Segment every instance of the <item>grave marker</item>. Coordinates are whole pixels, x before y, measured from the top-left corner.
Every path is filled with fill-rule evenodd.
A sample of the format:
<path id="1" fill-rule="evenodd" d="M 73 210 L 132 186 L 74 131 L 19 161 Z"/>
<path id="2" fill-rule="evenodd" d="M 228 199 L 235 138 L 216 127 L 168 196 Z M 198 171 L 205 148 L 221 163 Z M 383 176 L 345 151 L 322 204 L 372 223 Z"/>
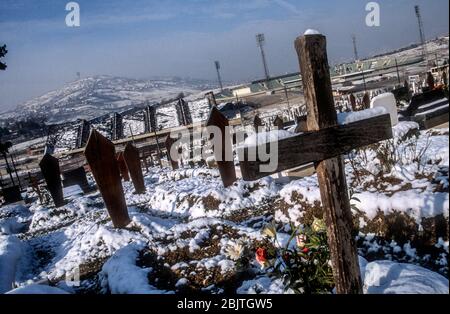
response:
<path id="1" fill-rule="evenodd" d="M 278 168 L 274 171 L 269 173 L 260 173 L 259 168 L 260 162 L 248 161 L 249 149 L 244 149 L 244 160 L 240 162 L 241 170 L 244 180 L 254 180 L 283 170 L 290 169 L 311 162 L 315 162 L 326 224 L 335 284 L 338 293 L 362 293 L 362 288 L 355 242 L 352 232 L 353 221 L 348 196 L 344 164 L 341 155 L 355 148 L 364 146 L 393 137 L 389 114 L 378 116 L 344 125 L 337 125 L 337 116 L 334 104 L 326 48 L 326 38 L 321 35 L 305 35 L 296 40 L 295 45 L 299 59 L 304 88 L 305 99 L 307 106 L 307 124 L 309 132 L 284 139 L 278 142 L 278 156 L 282 156 L 279 160 Z M 266 145 L 262 145 L 257 149 L 266 149 Z"/>
<path id="2" fill-rule="evenodd" d="M 60 174 L 60 170 L 59 163 L 58 159 L 54 157 L 49 154 L 45 154 L 41 160 L 39 164 L 42 174 L 45 180 L 47 185 L 47 189 L 48 189 L 51 195 L 55 205 L 55 207 L 59 207 L 65 204 L 63 196 L 63 192 Z"/>
<path id="3" fill-rule="evenodd" d="M 222 146 L 222 154 L 217 153 L 215 149 L 214 150 L 215 159 L 217 163 L 222 180 L 224 186 L 227 187 L 233 184 L 236 180 L 236 172 L 234 164 L 234 161 L 226 161 L 226 152 L 232 152 L 232 137 L 229 133 L 229 128 L 225 128 L 229 125 L 228 119 L 220 113 L 220 112 L 215 106 L 211 110 L 209 118 L 206 125 L 209 126 L 215 126 L 219 128 L 221 132 L 222 138 L 221 144 Z"/>
<path id="4" fill-rule="evenodd" d="M 128 142 L 123 153 L 123 157 L 130 174 L 135 190 L 136 194 L 142 194 L 146 192 L 142 170 L 139 155 L 139 153 L 135 146 Z"/>
<path id="5" fill-rule="evenodd" d="M 357 111 L 356 100 L 356 99 L 353 93 L 349 95 L 349 97 L 352 110 L 353 111 Z"/>
<path id="6" fill-rule="evenodd" d="M 117 163 L 114 144 L 95 130 L 92 130 L 84 153 L 93 175 L 104 201 L 114 226 L 118 228 L 122 228 L 129 224 L 130 220 L 127 209 L 119 170 Z"/>
<path id="7" fill-rule="evenodd" d="M 259 131 L 259 128 L 263 126 L 263 125 L 262 121 L 258 115 L 255 115 L 253 122 L 253 125 L 256 133 L 260 132 Z"/>
<path id="8" fill-rule="evenodd" d="M 214 106 L 217 106 L 217 104 L 215 96 L 213 92 L 209 92 L 205 94 L 205 96 L 208 102 L 209 109 L 210 109 Z"/>
<path id="9" fill-rule="evenodd" d="M 391 125 L 393 126 L 397 125 L 399 121 L 398 118 L 397 105 L 395 97 L 393 93 L 384 93 L 374 97 L 371 101 L 370 108 L 382 107 L 386 109 L 387 112 L 389 112 L 391 119 Z"/>
<path id="10" fill-rule="evenodd" d="M 275 119 L 274 120 L 273 125 L 274 125 L 276 129 L 281 130 L 285 129 L 284 128 L 284 123 L 282 118 L 281 118 L 277 115 Z"/>

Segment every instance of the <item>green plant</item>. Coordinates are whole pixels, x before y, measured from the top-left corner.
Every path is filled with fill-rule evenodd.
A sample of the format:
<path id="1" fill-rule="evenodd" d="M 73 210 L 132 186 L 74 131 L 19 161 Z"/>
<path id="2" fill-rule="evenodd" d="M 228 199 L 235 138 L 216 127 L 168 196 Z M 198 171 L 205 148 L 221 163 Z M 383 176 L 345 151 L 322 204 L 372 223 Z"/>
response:
<path id="1" fill-rule="evenodd" d="M 272 249 L 258 248 L 256 255 L 256 259 L 266 270 L 269 275 L 276 278 L 281 278 L 287 289 L 291 289 L 297 293 L 309 294 L 330 293 L 333 287 L 333 279 L 325 225 L 322 220 L 315 219 L 311 226 L 301 226 L 297 228 L 291 225 L 292 234 L 287 242 L 283 246 L 279 241 L 273 225 L 267 227 L 262 231 L 273 243 Z M 295 240 L 295 244 L 291 243 Z"/>

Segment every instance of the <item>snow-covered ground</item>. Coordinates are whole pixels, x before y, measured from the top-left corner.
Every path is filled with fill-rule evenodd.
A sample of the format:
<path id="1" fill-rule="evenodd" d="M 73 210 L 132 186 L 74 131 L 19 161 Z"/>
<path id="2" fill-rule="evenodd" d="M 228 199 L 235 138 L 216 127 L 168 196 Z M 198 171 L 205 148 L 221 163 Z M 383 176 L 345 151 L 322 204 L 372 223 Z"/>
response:
<path id="1" fill-rule="evenodd" d="M 127 204 L 132 222 L 126 229 L 114 229 L 99 193 L 68 197 L 67 205 L 55 209 L 52 204 L 11 205 L 0 208 L 0 293 L 19 287 L 10 293 L 174 293 L 187 290 L 213 293 L 293 293 L 279 278 L 272 277 L 255 261 L 255 250 L 267 241 L 261 230 L 269 222 L 274 223 L 280 238 L 288 238 L 293 226 L 311 224 L 314 218 L 321 215 L 320 194 L 316 175 L 287 182 L 269 177 L 253 182 L 238 181 L 229 188 L 223 188 L 217 169 L 196 168 L 173 171 L 167 169 L 152 168 L 145 174 L 146 194 L 136 195 L 131 183 L 124 182 Z M 357 241 L 365 293 L 448 293 L 448 217 L 449 213 L 448 172 L 449 160 L 448 129 L 435 129 L 419 132 L 414 122 L 401 122 L 394 129 L 395 139 L 348 154 L 346 161 L 346 171 L 352 199 L 354 218 L 360 229 Z M 246 271 L 242 272 L 230 249 L 237 247 L 249 252 L 250 259 Z M 77 275 L 82 278 L 78 286 Z"/>

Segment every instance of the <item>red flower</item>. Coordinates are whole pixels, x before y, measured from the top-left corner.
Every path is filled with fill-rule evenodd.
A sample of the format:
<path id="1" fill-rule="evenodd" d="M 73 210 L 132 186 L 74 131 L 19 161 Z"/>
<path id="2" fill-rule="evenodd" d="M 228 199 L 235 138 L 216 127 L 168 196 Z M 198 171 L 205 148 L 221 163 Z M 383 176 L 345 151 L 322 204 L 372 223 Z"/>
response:
<path id="1" fill-rule="evenodd" d="M 256 251 L 256 260 L 261 263 L 265 263 L 267 260 L 267 253 L 265 249 L 263 248 L 258 248 Z"/>
<path id="2" fill-rule="evenodd" d="M 260 265 L 263 270 L 267 265 L 268 264 L 267 259 L 267 253 L 265 249 L 263 248 L 258 248 L 256 251 L 256 259 L 257 261 Z"/>
<path id="3" fill-rule="evenodd" d="M 307 253 L 309 252 L 309 249 L 306 247 L 302 249 L 302 252 L 306 254 Z"/>

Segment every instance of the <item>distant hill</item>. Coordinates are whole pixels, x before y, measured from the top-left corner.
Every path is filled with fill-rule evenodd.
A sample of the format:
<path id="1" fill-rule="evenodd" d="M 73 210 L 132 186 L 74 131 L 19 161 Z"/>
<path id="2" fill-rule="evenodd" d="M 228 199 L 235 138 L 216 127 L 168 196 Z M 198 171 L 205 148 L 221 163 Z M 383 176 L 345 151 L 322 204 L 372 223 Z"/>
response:
<path id="1" fill-rule="evenodd" d="M 147 101 L 151 103 L 175 97 L 182 92 L 186 96 L 216 87 L 214 83 L 202 80 L 174 78 L 166 78 L 150 80 L 141 80 L 118 77 L 104 76 L 96 76 L 81 79 L 67 84 L 61 88 L 50 92 L 21 104 L 15 110 L 0 114 L 0 120 L 13 119 L 25 119 L 29 117 L 43 116 L 47 118 L 47 123 L 59 123 L 84 119 L 90 119 L 116 111 L 124 111 L 138 106 L 144 106 Z"/>

